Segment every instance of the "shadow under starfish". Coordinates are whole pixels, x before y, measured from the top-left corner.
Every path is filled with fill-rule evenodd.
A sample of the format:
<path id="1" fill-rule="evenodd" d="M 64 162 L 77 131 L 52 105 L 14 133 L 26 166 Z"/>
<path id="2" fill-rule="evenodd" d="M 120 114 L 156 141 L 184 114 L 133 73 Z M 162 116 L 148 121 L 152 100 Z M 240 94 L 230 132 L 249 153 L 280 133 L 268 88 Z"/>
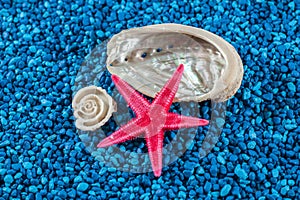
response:
<path id="1" fill-rule="evenodd" d="M 146 99 L 127 83 L 116 75 L 112 75 L 112 79 L 119 91 L 135 114 L 137 116 L 109 136 L 102 140 L 97 146 L 99 148 L 106 147 L 139 137 L 137 136 L 144 134 L 153 171 L 155 176 L 157 177 L 161 175 L 162 167 L 162 155 L 164 131 L 169 130 L 176 130 L 182 128 L 186 128 L 200 126 L 204 126 L 209 123 L 207 120 L 194 117 L 183 116 L 175 113 L 169 112 L 170 107 L 177 91 L 184 69 L 183 63 L 176 70 L 171 78 L 164 86 L 161 91 L 157 94 L 152 103 L 149 103 Z"/>

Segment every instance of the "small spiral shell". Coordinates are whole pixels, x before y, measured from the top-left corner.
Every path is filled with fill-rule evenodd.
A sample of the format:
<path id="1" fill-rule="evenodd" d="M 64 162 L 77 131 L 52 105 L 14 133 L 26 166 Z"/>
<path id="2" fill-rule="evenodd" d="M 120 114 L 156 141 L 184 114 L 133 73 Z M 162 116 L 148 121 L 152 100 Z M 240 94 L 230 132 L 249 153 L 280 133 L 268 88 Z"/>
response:
<path id="1" fill-rule="evenodd" d="M 76 119 L 75 125 L 79 129 L 85 131 L 93 131 L 99 128 L 107 122 L 111 116 L 113 112 L 117 111 L 116 104 L 112 97 L 108 95 L 106 91 L 100 87 L 93 86 L 89 86 L 83 88 L 78 91 L 74 97 L 72 102 L 72 106 L 74 110 L 74 115 Z"/>

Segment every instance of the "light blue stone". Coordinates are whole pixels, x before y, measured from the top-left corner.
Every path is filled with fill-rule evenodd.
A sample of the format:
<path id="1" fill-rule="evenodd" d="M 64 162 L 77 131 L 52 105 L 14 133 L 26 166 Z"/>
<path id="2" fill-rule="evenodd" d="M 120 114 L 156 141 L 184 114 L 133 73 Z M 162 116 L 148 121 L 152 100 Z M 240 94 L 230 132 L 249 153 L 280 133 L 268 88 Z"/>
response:
<path id="1" fill-rule="evenodd" d="M 242 158 L 245 160 L 249 160 L 251 158 L 246 154 L 242 154 Z"/>
<path id="2" fill-rule="evenodd" d="M 41 180 L 41 182 L 44 186 L 48 181 L 46 177 L 42 177 Z"/>
<path id="3" fill-rule="evenodd" d="M 152 187 L 153 191 L 154 190 L 160 189 L 160 185 L 158 184 L 153 184 Z"/>
<path id="4" fill-rule="evenodd" d="M 282 188 L 281 188 L 280 192 L 282 195 L 286 195 L 289 190 L 289 186 L 288 185 L 286 186 Z"/>
<path id="5" fill-rule="evenodd" d="M 18 172 L 14 177 L 14 179 L 18 179 L 22 177 L 22 173 Z"/>
<path id="6" fill-rule="evenodd" d="M 258 116 L 256 119 L 256 123 L 259 124 L 262 122 L 262 117 Z"/>
<path id="7" fill-rule="evenodd" d="M 66 183 L 69 183 L 69 177 L 63 177 L 63 181 Z"/>
<path id="8" fill-rule="evenodd" d="M 200 166 L 197 171 L 198 174 L 204 174 L 205 172 L 204 168 Z"/>
<path id="9" fill-rule="evenodd" d="M 218 155 L 217 158 L 218 162 L 224 165 L 225 163 L 225 159 L 220 155 Z"/>
<path id="10" fill-rule="evenodd" d="M 29 49 L 32 53 L 35 53 L 37 51 L 35 46 L 30 46 Z"/>
<path id="11" fill-rule="evenodd" d="M 256 48 L 252 47 L 250 51 L 250 52 L 255 56 L 259 54 L 259 52 Z"/>
<path id="12" fill-rule="evenodd" d="M 287 130 L 291 130 L 297 128 L 297 124 L 286 124 L 285 127 Z"/>
<path id="13" fill-rule="evenodd" d="M 8 124 L 7 120 L 5 118 L 1 117 L 1 124 L 4 126 Z"/>
<path id="14" fill-rule="evenodd" d="M 219 192 L 213 192 L 211 193 L 213 197 L 216 197 L 214 199 L 219 197 Z"/>
<path id="15" fill-rule="evenodd" d="M 291 186 L 295 185 L 295 181 L 293 180 L 288 180 L 288 184 Z"/>
<path id="16" fill-rule="evenodd" d="M 99 37 L 104 37 L 104 32 L 100 30 L 98 30 L 97 32 L 96 30 L 96 35 Z"/>
<path id="17" fill-rule="evenodd" d="M 0 169 L 0 175 L 2 176 L 8 171 L 6 169 Z"/>
<path id="18" fill-rule="evenodd" d="M 78 177 L 75 177 L 74 181 L 75 183 L 80 182 L 82 181 L 82 177 L 80 176 L 76 176 Z"/>
<path id="19" fill-rule="evenodd" d="M 240 164 L 238 164 L 235 169 L 234 171 L 237 176 L 241 179 L 246 179 L 248 176 L 246 172 L 243 168 L 241 168 Z"/>
<path id="20" fill-rule="evenodd" d="M 77 190 L 82 192 L 87 190 L 89 186 L 87 183 L 83 182 L 81 183 L 79 183 L 77 187 Z"/>
<path id="21" fill-rule="evenodd" d="M 250 98 L 251 97 L 251 93 L 249 89 L 246 88 L 243 93 L 243 99 L 246 100 Z"/>
<path id="22" fill-rule="evenodd" d="M 268 174 L 268 171 L 266 167 L 263 167 L 262 169 L 262 173 L 266 175 Z"/>
<path id="23" fill-rule="evenodd" d="M 21 123 L 19 126 L 20 129 L 25 129 L 26 127 L 26 123 Z"/>
<path id="24" fill-rule="evenodd" d="M 254 141 L 252 141 L 247 144 L 248 149 L 254 149 L 256 145 L 256 142 Z"/>
<path id="25" fill-rule="evenodd" d="M 288 85 L 287 86 L 290 91 L 295 92 L 296 91 L 296 87 L 295 87 L 294 83 L 290 82 L 286 84 Z"/>
<path id="26" fill-rule="evenodd" d="M 266 189 L 267 188 L 271 186 L 271 183 L 270 182 L 266 182 L 265 185 Z"/>
<path id="27" fill-rule="evenodd" d="M 220 195 L 223 196 L 229 195 L 227 194 L 229 193 L 231 189 L 231 185 L 227 184 L 221 189 L 221 191 Z"/>
<path id="28" fill-rule="evenodd" d="M 11 193 L 11 190 L 13 190 L 9 187 L 3 187 L 3 189 L 1 188 L 5 193 Z"/>
<path id="29" fill-rule="evenodd" d="M 271 172 L 273 177 L 275 177 L 275 178 L 279 176 L 279 172 L 277 168 L 275 170 L 274 168 Z"/>
<path id="30" fill-rule="evenodd" d="M 257 82 L 253 88 L 254 91 L 259 90 L 261 86 L 261 82 Z"/>
<path id="31" fill-rule="evenodd" d="M 29 191 L 33 193 L 36 193 L 38 190 L 36 186 L 32 185 L 33 186 L 29 186 Z"/>
<path id="32" fill-rule="evenodd" d="M 261 169 L 262 167 L 262 165 L 260 161 L 257 161 L 256 163 L 257 167 Z"/>
<path id="33" fill-rule="evenodd" d="M 212 186 L 212 184 L 210 182 L 206 182 L 204 186 L 205 193 L 206 191 L 207 193 L 211 190 Z"/>
<path id="34" fill-rule="evenodd" d="M 10 175 L 6 175 L 4 178 L 4 182 L 7 184 L 11 184 L 14 180 L 14 178 L 9 174 Z"/>
<path id="35" fill-rule="evenodd" d="M 42 173 L 42 169 L 39 167 L 38 166 L 37 173 L 39 175 L 43 174 Z"/>
<path id="36" fill-rule="evenodd" d="M 43 106 L 48 107 L 52 105 L 52 102 L 45 99 L 42 99 L 41 102 Z"/>
<path id="37" fill-rule="evenodd" d="M 33 29 L 33 33 L 40 33 L 41 32 L 39 28 L 36 27 Z"/>
<path id="38" fill-rule="evenodd" d="M 27 41 L 31 41 L 32 40 L 32 36 L 31 35 L 26 33 L 26 34 L 23 35 L 23 38 Z"/>
<path id="39" fill-rule="evenodd" d="M 28 162 L 24 162 L 23 165 L 24 168 L 27 169 L 31 169 L 33 165 L 31 164 L 33 163 Z"/>
<path id="40" fill-rule="evenodd" d="M 181 190 L 178 194 L 178 197 L 181 199 L 186 199 L 186 193 L 182 191 Z"/>

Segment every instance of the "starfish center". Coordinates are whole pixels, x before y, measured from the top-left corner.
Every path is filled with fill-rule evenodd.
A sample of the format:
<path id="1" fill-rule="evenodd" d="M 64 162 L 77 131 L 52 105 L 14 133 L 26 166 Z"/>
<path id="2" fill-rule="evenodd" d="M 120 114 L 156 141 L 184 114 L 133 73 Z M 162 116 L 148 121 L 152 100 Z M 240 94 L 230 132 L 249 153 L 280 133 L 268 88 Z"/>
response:
<path id="1" fill-rule="evenodd" d="M 132 139 L 144 134 L 148 150 L 149 156 L 155 176 L 161 176 L 162 166 L 164 131 L 167 130 L 176 130 L 183 128 L 208 125 L 208 121 L 206 120 L 188 116 L 183 116 L 175 113 L 169 112 L 170 107 L 177 92 L 184 68 L 185 67 L 181 64 L 170 79 L 156 96 L 154 100 L 150 103 L 144 98 L 133 88 L 123 80 L 112 74 L 112 79 L 118 89 L 129 105 L 135 113 L 137 117 L 128 122 L 127 124 L 122 126 L 110 136 L 101 141 L 97 146 L 100 148 L 123 142 L 127 140 Z"/>
<path id="2" fill-rule="evenodd" d="M 167 115 L 167 111 L 166 113 L 162 105 L 156 105 L 154 104 L 149 111 L 149 116 L 151 120 L 151 123 L 147 126 L 148 132 L 149 132 L 151 136 L 156 134 L 163 129 L 165 122 L 166 124 Z"/>

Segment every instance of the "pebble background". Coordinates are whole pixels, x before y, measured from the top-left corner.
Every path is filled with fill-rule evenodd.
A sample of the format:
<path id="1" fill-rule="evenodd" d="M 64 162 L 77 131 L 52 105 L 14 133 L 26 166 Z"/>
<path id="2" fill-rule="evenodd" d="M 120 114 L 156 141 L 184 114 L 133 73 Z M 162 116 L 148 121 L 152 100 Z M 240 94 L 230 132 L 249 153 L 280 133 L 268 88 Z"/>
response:
<path id="1" fill-rule="evenodd" d="M 299 79 L 300 65 L 300 19 L 300 1 L 266 2 L 262 0 L 214 1 L 205 1 L 190 3 L 186 1 L 155 2 L 121 1 L 121 3 L 111 1 L 55 0 L 46 1 L 30 0 L 0 0 L 0 171 L 0 200 L 9 199 L 152 199 L 263 199 L 300 199 L 300 173 L 299 162 L 300 150 L 299 141 L 300 83 Z M 203 28 L 223 37 L 237 49 L 244 63 L 245 74 L 241 88 L 229 102 L 225 127 L 217 145 L 207 157 L 200 159 L 196 156 L 201 145 L 200 141 L 173 164 L 164 168 L 162 176 L 155 179 L 152 173 L 140 174 L 125 173 L 105 166 L 88 153 L 79 138 L 73 123 L 71 104 L 72 87 L 78 70 L 84 58 L 97 44 L 124 29 L 140 26 L 167 22 L 174 22 Z"/>

